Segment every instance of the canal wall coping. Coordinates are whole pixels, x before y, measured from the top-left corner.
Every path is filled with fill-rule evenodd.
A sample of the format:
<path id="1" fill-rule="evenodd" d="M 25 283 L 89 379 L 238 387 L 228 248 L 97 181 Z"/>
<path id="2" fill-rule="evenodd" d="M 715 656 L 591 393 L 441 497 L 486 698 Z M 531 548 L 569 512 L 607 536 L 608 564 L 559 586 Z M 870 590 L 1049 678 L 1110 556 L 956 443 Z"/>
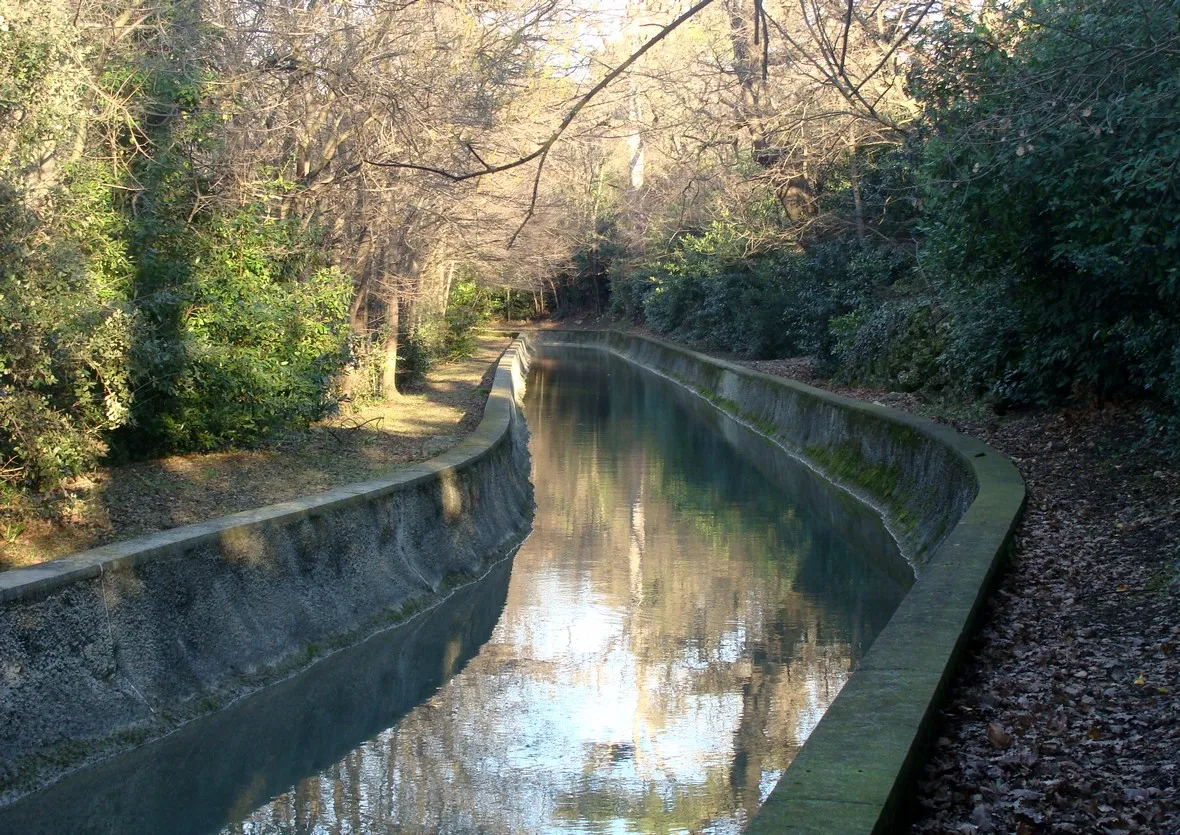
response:
<path id="1" fill-rule="evenodd" d="M 323 493 L 97 548 L 34 566 L 0 573 L 0 803 L 6 803 L 83 765 L 151 739 L 309 665 L 317 658 L 448 597 L 448 589 L 485 572 L 490 564 L 512 552 L 527 532 L 533 509 L 526 425 L 519 410 L 529 358 L 528 340 L 517 339 L 500 359 L 481 423 L 471 435 L 447 453 L 379 479 L 333 489 Z"/>
<path id="2" fill-rule="evenodd" d="M 1012 462 L 983 443 L 928 420 L 755 371 L 659 340 L 613 331 L 538 331 L 529 335 L 536 344 L 574 344 L 609 351 L 680 383 L 765 435 L 810 466 L 877 509 L 915 568 L 915 583 L 750 824 L 749 833 L 820 833 L 842 835 L 893 832 L 920 765 L 937 709 L 1009 545 L 1025 502 L 1025 485 Z"/>

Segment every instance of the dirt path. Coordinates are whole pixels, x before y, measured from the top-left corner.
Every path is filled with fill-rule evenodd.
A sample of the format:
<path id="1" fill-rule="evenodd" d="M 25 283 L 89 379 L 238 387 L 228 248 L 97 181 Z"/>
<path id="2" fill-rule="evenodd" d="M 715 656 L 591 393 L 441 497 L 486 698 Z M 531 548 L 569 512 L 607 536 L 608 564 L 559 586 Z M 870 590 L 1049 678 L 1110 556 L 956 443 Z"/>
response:
<path id="1" fill-rule="evenodd" d="M 1010 567 L 990 601 L 989 610 L 965 667 L 955 679 L 919 789 L 915 832 L 1102 832 L 1180 833 L 1180 622 L 1180 476 L 1175 461 L 1142 444 L 1143 421 L 1135 412 L 1112 410 L 1018 416 L 988 425 L 963 426 L 1014 459 L 1029 487 L 1029 502 Z"/>
<path id="2" fill-rule="evenodd" d="M 479 423 L 498 358 L 510 341 L 498 336 L 481 340 L 472 358 L 431 368 L 423 385 L 389 403 L 365 408 L 345 418 L 329 420 L 287 437 L 273 447 L 255 450 L 184 455 L 100 470 L 70 484 L 63 519 L 29 521 L 14 543 L 0 542 L 0 569 L 32 564 L 103 544 L 322 491 L 334 486 L 373 478 L 399 467 L 435 456 L 455 445 Z"/>

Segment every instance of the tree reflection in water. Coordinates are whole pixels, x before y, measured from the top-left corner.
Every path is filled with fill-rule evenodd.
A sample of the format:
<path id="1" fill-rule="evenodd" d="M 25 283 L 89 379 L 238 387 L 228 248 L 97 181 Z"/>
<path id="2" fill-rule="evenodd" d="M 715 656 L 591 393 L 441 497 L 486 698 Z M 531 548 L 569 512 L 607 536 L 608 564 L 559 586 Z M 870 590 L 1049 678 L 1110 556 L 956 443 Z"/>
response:
<path id="1" fill-rule="evenodd" d="M 530 373 L 527 405 L 538 507 L 535 532 L 515 558 L 506 607 L 489 641 L 463 671 L 398 723 L 320 774 L 308 778 L 230 827 L 233 832 L 521 831 L 652 832 L 740 829 L 774 785 L 912 581 L 912 575 L 876 518 L 695 396 L 606 354 L 551 348 Z"/>

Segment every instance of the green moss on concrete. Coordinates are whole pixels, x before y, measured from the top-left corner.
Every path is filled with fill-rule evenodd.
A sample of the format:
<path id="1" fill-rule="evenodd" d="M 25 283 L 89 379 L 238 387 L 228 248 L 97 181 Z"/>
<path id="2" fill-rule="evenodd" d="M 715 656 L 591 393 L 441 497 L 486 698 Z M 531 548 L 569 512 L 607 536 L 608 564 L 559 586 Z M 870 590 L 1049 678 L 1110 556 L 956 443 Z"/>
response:
<path id="1" fill-rule="evenodd" d="M 24 761 L 16 772 L 0 779 L 0 793 L 26 784 L 35 779 L 38 773 L 47 767 L 62 771 L 74 768 L 77 764 L 115 752 L 138 746 L 152 738 L 154 730 L 151 724 L 122 730 L 102 740 L 86 740 L 72 739 L 62 740 L 43 749 Z"/>
<path id="2" fill-rule="evenodd" d="M 912 534 L 918 527 L 919 519 L 901 497 L 901 481 L 903 473 L 900 463 L 876 463 L 866 460 L 859 445 L 852 441 L 832 446 L 812 445 L 804 449 L 805 456 L 822 471 L 830 477 L 848 486 L 863 492 L 884 510 L 890 522 L 901 532 L 907 535 Z"/>
<path id="3" fill-rule="evenodd" d="M 470 572 L 460 571 L 455 571 L 449 573 L 443 578 L 439 587 L 439 591 L 445 592 L 460 586 L 465 585 L 476 578 Z"/>
<path id="4" fill-rule="evenodd" d="M 897 533 L 909 538 L 918 530 L 920 518 L 903 499 L 900 482 L 903 473 L 901 464 L 896 461 L 888 464 L 870 462 L 865 459 L 858 444 L 847 442 L 836 446 L 810 445 L 803 450 L 804 456 L 828 477 L 862 493 L 880 507 Z M 775 423 L 741 408 L 738 403 L 708 388 L 696 384 L 676 372 L 666 371 L 666 375 L 697 394 L 718 408 L 775 440 L 781 435 Z M 907 448 L 922 444 L 922 436 L 915 428 L 874 417 L 865 419 L 875 426 L 884 425 L 891 443 Z M 932 541 L 939 541 L 948 527 L 944 519 Z"/>
<path id="5" fill-rule="evenodd" d="M 865 459 L 858 444 L 851 442 L 832 446 L 814 445 L 805 448 L 805 454 L 827 473 L 863 489 L 875 498 L 886 499 L 894 494 L 901 476 L 901 468 L 899 463 L 871 463 Z"/>
<path id="6" fill-rule="evenodd" d="M 697 385 L 675 372 L 666 372 L 667 376 L 689 389 L 726 413 L 757 429 L 761 433 L 770 437 L 777 437 L 778 429 L 774 423 L 748 411 L 744 411 L 737 402 L 723 396 L 708 388 Z"/>

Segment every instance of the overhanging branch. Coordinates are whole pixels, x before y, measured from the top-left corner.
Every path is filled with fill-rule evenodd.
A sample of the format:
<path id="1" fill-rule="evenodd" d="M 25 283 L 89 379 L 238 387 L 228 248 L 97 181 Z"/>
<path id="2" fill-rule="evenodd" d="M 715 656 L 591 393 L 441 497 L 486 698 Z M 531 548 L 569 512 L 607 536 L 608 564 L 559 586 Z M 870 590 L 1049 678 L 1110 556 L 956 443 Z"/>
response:
<path id="1" fill-rule="evenodd" d="M 517 168 L 539 159 L 542 166 L 550 150 L 585 107 L 600 93 L 634 64 L 645 54 L 683 24 L 711 4 L 715 0 L 701 0 L 664 27 L 620 64 L 608 73 L 592 88 L 575 102 L 555 129 L 538 147 L 531 152 L 508 162 L 490 165 L 481 161 L 483 168 L 464 172 L 449 171 L 440 167 L 416 163 L 386 160 L 365 160 L 369 164 L 381 167 L 413 170 L 434 174 L 454 182 L 460 182 Z"/>

